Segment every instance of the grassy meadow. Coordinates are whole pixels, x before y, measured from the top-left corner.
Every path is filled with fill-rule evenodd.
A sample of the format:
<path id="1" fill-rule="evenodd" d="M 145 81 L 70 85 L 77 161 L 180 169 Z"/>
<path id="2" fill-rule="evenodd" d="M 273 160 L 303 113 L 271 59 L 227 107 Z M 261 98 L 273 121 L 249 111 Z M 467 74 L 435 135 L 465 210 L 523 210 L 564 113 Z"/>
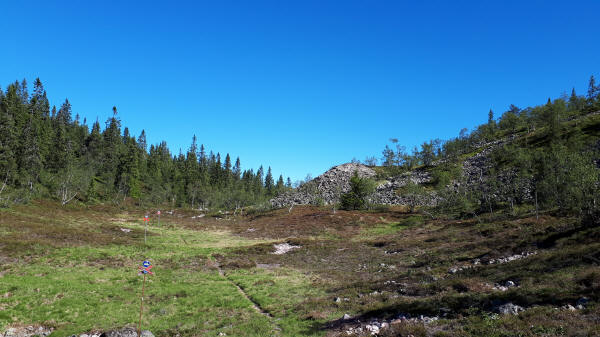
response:
<path id="1" fill-rule="evenodd" d="M 144 302 L 143 327 L 160 336 L 325 336 L 346 335 L 346 329 L 373 320 L 392 320 L 400 314 L 435 316 L 440 319 L 432 323 L 414 322 L 397 323 L 379 333 L 384 336 L 591 336 L 600 334 L 600 310 L 596 304 L 600 289 L 600 228 L 576 220 L 544 214 L 538 219 L 534 216 L 499 216 L 468 220 L 441 220 L 407 213 L 402 208 L 374 211 L 336 211 L 315 207 L 298 207 L 240 216 L 217 214 L 198 217 L 199 212 L 187 210 L 164 211 L 159 225 L 153 215 L 145 244 L 143 215 L 157 211 L 106 206 L 60 206 L 47 200 L 0 210 L 0 332 L 11 326 L 38 325 L 54 328 L 53 336 L 64 336 L 138 325 L 142 277 L 136 272 L 144 259 L 151 260 L 155 274 L 148 277 Z M 525 308 L 518 316 L 493 314 L 494 304 L 513 302 Z M 282 255 L 273 255 L 273 244 L 285 242 L 300 247 Z M 485 263 L 521 252 L 536 252 L 525 258 L 505 263 Z M 582 296 L 590 301 L 584 308 L 572 311 L 560 307 L 575 304 Z M 510 280 L 517 285 L 503 292 L 493 288 Z M 348 313 L 353 319 L 344 321 L 339 318 Z M 454 274 L 448 270 L 456 267 L 464 267 Z M 476 258 L 483 262 L 473 267 Z"/>

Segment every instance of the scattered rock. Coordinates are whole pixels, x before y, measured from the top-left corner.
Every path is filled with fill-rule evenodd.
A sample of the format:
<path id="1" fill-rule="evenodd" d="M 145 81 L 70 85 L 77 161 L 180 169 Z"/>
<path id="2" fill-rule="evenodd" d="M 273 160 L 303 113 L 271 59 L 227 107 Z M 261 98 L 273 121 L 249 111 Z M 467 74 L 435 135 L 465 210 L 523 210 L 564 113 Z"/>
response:
<path id="1" fill-rule="evenodd" d="M 577 309 L 573 306 L 570 304 L 568 304 L 562 307 L 562 308 L 566 310 L 573 311 L 577 311 Z"/>
<path id="2" fill-rule="evenodd" d="M 505 315 L 507 314 L 518 315 L 518 313 L 524 310 L 524 308 L 518 305 L 512 304 L 514 303 L 509 302 L 509 303 L 504 304 L 497 307 L 493 310 L 501 314 Z"/>
<path id="3" fill-rule="evenodd" d="M 45 337 L 51 334 L 53 329 L 48 327 L 38 326 L 28 325 L 30 326 L 16 326 L 8 327 L 4 333 L 0 332 L 0 337 L 30 337 L 34 336 Z"/>
<path id="4" fill-rule="evenodd" d="M 346 314 L 343 315 L 342 320 L 346 321 L 351 319 L 351 316 L 350 315 L 346 313 Z"/>
<path id="5" fill-rule="evenodd" d="M 140 336 L 141 337 L 155 337 L 151 331 L 147 330 L 142 330 Z"/>
<path id="6" fill-rule="evenodd" d="M 380 327 L 378 325 L 374 324 L 369 324 L 365 326 L 365 329 L 371 333 L 371 335 L 377 335 L 379 333 Z"/>
<path id="7" fill-rule="evenodd" d="M 112 330 L 105 332 L 100 335 L 100 337 L 138 337 L 136 330 L 132 328 L 124 328 L 120 330 Z"/>
<path id="8" fill-rule="evenodd" d="M 298 249 L 302 247 L 300 246 L 298 246 L 292 245 L 286 242 L 287 243 L 275 244 L 274 243 L 275 252 L 271 253 L 277 255 L 281 255 L 286 253 L 294 249 Z"/>
<path id="9" fill-rule="evenodd" d="M 125 233 L 130 233 L 131 231 L 131 229 L 125 228 L 120 228 L 121 231 Z"/>
<path id="10" fill-rule="evenodd" d="M 538 253 L 535 251 L 531 252 L 522 252 L 522 253 L 500 258 L 488 260 L 486 264 L 501 264 L 521 259 L 525 258 L 532 255 L 536 255 Z"/>
<path id="11" fill-rule="evenodd" d="M 507 263 L 513 261 L 525 258 L 537 254 L 537 250 L 532 252 L 523 252 L 519 254 L 512 255 L 495 259 L 490 259 L 486 261 L 482 261 L 481 259 L 475 259 L 469 264 L 464 265 L 460 266 L 455 266 L 451 267 L 448 271 L 449 274 L 455 274 L 461 271 L 466 270 L 472 268 L 480 267 L 484 265 L 499 264 Z"/>
<path id="12" fill-rule="evenodd" d="M 345 331 L 347 335 L 355 334 L 360 335 L 364 332 L 373 335 L 377 335 L 381 333 L 392 325 L 400 324 L 406 322 L 416 323 L 431 324 L 440 318 L 436 316 L 432 317 L 421 315 L 417 317 L 411 318 L 410 314 L 400 314 L 397 318 L 387 321 L 371 320 L 368 324 L 364 325 L 363 324 L 349 328 Z"/>
<path id="13" fill-rule="evenodd" d="M 517 287 L 517 284 L 513 281 L 509 280 L 504 283 L 504 285 L 499 284 L 495 284 L 493 288 L 494 290 L 505 291 L 509 290 L 510 288 Z"/>

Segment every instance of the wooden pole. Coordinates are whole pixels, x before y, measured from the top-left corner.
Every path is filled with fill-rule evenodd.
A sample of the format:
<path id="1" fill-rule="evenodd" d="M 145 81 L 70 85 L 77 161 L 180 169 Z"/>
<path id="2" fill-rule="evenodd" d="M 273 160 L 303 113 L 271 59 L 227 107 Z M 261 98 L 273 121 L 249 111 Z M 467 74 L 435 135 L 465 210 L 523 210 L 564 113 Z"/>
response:
<path id="1" fill-rule="evenodd" d="M 146 274 L 144 273 L 143 283 L 141 300 L 140 311 L 140 316 L 138 328 L 138 336 L 141 336 L 141 332 L 142 316 L 143 308 L 144 294 L 145 282 L 146 278 Z"/>

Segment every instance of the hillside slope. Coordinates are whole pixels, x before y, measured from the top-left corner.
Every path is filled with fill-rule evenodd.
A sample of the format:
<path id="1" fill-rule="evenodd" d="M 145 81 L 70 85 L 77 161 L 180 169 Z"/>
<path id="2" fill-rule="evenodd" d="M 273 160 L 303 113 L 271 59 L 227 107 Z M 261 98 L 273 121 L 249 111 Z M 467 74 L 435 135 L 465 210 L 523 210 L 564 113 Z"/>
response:
<path id="1" fill-rule="evenodd" d="M 574 168 L 568 162 L 562 167 L 535 167 L 542 160 L 553 160 L 538 155 L 561 151 L 554 156 L 564 157 L 586 151 L 591 157 L 573 159 L 587 161 L 581 164 L 592 168 L 588 181 L 596 181 L 597 188 L 600 147 L 600 112 L 594 112 L 562 122 L 558 136 L 551 135 L 548 128 L 535 129 L 507 134 L 500 138 L 476 143 L 470 146 L 467 153 L 439 158 L 427 165 L 420 165 L 413 168 L 368 166 L 358 163 L 348 163 L 336 166 L 294 190 L 286 192 L 270 200 L 273 207 L 282 207 L 296 204 L 305 205 L 335 204 L 339 202 L 340 195 L 350 190 L 350 179 L 355 172 L 361 177 L 375 180 L 377 186 L 369 201 L 373 204 L 435 206 L 453 201 L 456 195 L 475 192 L 478 198 L 475 202 L 493 209 L 507 203 L 531 204 L 535 202 L 536 194 L 535 181 L 545 178 L 556 171 L 570 171 Z M 417 190 L 405 191 L 406 185 L 410 182 L 418 186 Z M 524 157 L 527 162 L 519 162 L 514 159 Z M 585 184 L 578 180 L 573 183 Z M 577 145 L 567 145 L 576 141 Z"/>

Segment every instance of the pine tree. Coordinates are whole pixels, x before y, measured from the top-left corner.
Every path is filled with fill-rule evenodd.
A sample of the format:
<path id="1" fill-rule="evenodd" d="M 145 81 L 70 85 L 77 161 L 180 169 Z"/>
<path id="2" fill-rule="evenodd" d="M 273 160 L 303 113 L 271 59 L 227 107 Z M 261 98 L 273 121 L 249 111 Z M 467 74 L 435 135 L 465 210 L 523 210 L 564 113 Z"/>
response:
<path id="1" fill-rule="evenodd" d="M 127 144 L 130 138 L 130 133 L 128 127 L 125 127 L 123 133 L 123 138 L 122 140 L 124 144 Z"/>
<path id="2" fill-rule="evenodd" d="M 231 159 L 229 153 L 227 153 L 226 156 L 224 164 L 224 182 L 226 186 L 227 186 L 231 185 L 232 181 L 232 168 Z"/>
<path id="3" fill-rule="evenodd" d="M 147 150 L 147 144 L 145 130 L 142 130 L 139 137 L 138 136 L 137 144 L 140 149 L 141 150 L 145 153 Z"/>
<path id="4" fill-rule="evenodd" d="M 86 140 L 86 152 L 88 156 L 88 161 L 93 162 L 99 162 L 102 149 L 102 137 L 100 131 L 100 125 L 97 119 L 96 122 L 93 124 L 91 133 L 88 136 Z"/>
<path id="5" fill-rule="evenodd" d="M 19 158 L 20 164 L 20 177 L 23 184 L 31 190 L 34 184 L 37 180 L 42 167 L 42 161 L 40 153 L 39 138 L 39 132 L 34 121 L 34 117 L 32 114 L 23 133 L 23 140 L 21 154 Z"/>
<path id="6" fill-rule="evenodd" d="M 59 110 L 56 116 L 57 123 L 62 125 L 66 127 L 66 126 L 71 124 L 72 120 L 72 116 L 71 105 L 67 98 Z"/>
<path id="7" fill-rule="evenodd" d="M 100 170 L 100 174 L 108 187 L 117 182 L 117 169 L 119 165 L 119 159 L 123 145 L 121 139 L 120 122 L 116 117 L 117 113 L 115 107 L 113 107 L 113 117 L 108 119 L 106 123 L 106 127 L 102 135 L 103 140 L 102 145 L 102 165 Z"/>
<path id="8" fill-rule="evenodd" d="M 263 184 L 263 180 L 264 170 L 262 165 L 261 165 L 258 170 L 254 178 L 254 192 L 258 195 L 262 194 L 263 192 L 264 185 Z"/>
<path id="9" fill-rule="evenodd" d="M 66 169 L 71 163 L 73 158 L 72 145 L 71 141 L 67 134 L 67 127 L 62 124 L 57 124 L 55 128 L 55 132 L 53 145 L 53 149 L 51 157 L 50 167 L 53 171 L 55 173 L 62 169 Z"/>
<path id="10" fill-rule="evenodd" d="M 232 173 L 235 179 L 238 180 L 240 179 L 241 170 L 241 166 L 240 159 L 238 156 L 237 158 L 234 165 L 234 166 L 232 170 Z"/>
<path id="11" fill-rule="evenodd" d="M 9 111 L 10 100 L 16 98 L 16 89 L 9 86 L 5 95 L 0 102 L 0 186 L 4 183 L 10 183 L 16 174 L 15 147 L 16 149 L 16 133 L 15 124 L 13 116 Z"/>
<path id="12" fill-rule="evenodd" d="M 276 184 L 276 190 L 279 192 L 283 190 L 285 186 L 284 185 L 284 180 L 282 175 L 280 175 Z"/>
<path id="13" fill-rule="evenodd" d="M 117 189 L 124 197 L 129 196 L 133 198 L 139 198 L 140 196 L 139 166 L 137 153 L 139 150 L 133 140 L 128 137 L 124 145 L 124 151 L 122 151 L 119 160 L 119 165 L 117 171 Z"/>
<path id="14" fill-rule="evenodd" d="M 231 159 L 229 153 L 227 153 L 226 156 L 224 166 L 225 171 L 228 173 L 230 173 L 232 169 Z"/>
<path id="15" fill-rule="evenodd" d="M 193 209 L 195 205 L 197 197 L 200 191 L 199 168 L 199 164 L 197 156 L 198 149 L 197 146 L 197 139 L 195 134 L 192 139 L 192 143 L 188 151 L 186 156 L 184 168 L 185 186 L 186 194 L 190 200 Z"/>
<path id="16" fill-rule="evenodd" d="M 265 178 L 265 188 L 267 192 L 268 195 L 272 195 L 274 191 L 274 180 L 272 174 L 271 167 L 268 167 L 267 174 Z"/>
<path id="17" fill-rule="evenodd" d="M 588 100 L 592 101 L 597 97 L 599 90 L 600 92 L 600 87 L 595 84 L 595 79 L 593 75 L 592 74 L 589 81 L 588 92 Z"/>
<path id="18" fill-rule="evenodd" d="M 206 155 L 205 148 L 203 144 L 201 144 L 200 149 L 199 155 L 199 159 L 201 167 L 206 168 L 207 164 L 207 160 Z"/>
<path id="19" fill-rule="evenodd" d="M 33 117 L 34 128 L 38 130 L 38 143 L 40 155 L 43 165 L 49 157 L 53 136 L 53 132 L 49 117 L 50 105 L 46 95 L 46 92 L 40 79 L 36 78 L 34 85 L 33 95 L 32 96 L 29 103 L 29 109 Z"/>
<path id="20" fill-rule="evenodd" d="M 489 140 L 493 139 L 495 134 L 496 123 L 494 117 L 494 113 L 492 109 L 490 109 L 488 113 L 488 118 L 486 139 Z"/>

